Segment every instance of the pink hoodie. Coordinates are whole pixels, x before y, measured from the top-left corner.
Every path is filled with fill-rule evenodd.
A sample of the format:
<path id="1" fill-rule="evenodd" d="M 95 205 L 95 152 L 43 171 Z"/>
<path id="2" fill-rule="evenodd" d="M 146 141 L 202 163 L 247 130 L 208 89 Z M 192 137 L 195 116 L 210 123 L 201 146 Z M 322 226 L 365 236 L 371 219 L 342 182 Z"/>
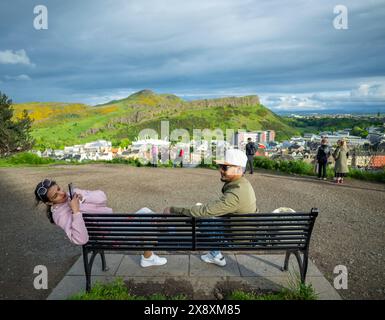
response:
<path id="1" fill-rule="evenodd" d="M 88 233 L 81 213 L 112 213 L 112 209 L 107 206 L 107 198 L 104 192 L 99 190 L 95 191 L 91 191 L 78 189 L 74 189 L 76 193 L 81 195 L 83 199 L 80 204 L 80 213 L 73 214 L 70 205 L 70 199 L 63 203 L 54 205 L 51 209 L 54 222 L 65 231 L 71 242 L 78 245 L 82 245 L 88 242 Z"/>

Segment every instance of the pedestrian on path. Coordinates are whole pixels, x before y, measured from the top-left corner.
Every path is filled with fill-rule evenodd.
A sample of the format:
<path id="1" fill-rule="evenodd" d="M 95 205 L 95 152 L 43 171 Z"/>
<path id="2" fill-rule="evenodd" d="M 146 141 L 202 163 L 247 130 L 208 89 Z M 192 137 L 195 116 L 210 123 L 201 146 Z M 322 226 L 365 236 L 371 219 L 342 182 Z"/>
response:
<path id="1" fill-rule="evenodd" d="M 349 171 L 347 163 L 347 160 L 349 156 L 349 150 L 346 144 L 346 140 L 339 140 L 337 143 L 337 147 L 333 154 L 333 156 L 335 160 L 335 169 L 334 167 L 335 173 L 336 182 L 338 185 L 338 183 L 342 184 L 344 179 L 344 178 Z"/>
<path id="2" fill-rule="evenodd" d="M 246 145 L 247 164 L 249 165 L 250 169 L 250 174 L 253 174 L 253 163 L 255 154 L 257 150 L 255 144 L 250 137 L 249 139 L 248 137 L 248 142 Z M 245 171 L 246 173 L 247 167 L 247 166 L 246 164 Z"/>
<path id="3" fill-rule="evenodd" d="M 152 165 L 153 167 L 157 167 L 159 154 L 159 150 L 157 145 L 153 144 L 152 147 L 151 151 L 152 157 Z"/>
<path id="4" fill-rule="evenodd" d="M 321 139 L 321 146 L 318 148 L 316 158 L 318 165 L 318 179 L 328 180 L 327 179 L 327 169 L 328 159 L 331 153 L 330 147 L 328 146 L 328 142 L 326 138 Z"/>

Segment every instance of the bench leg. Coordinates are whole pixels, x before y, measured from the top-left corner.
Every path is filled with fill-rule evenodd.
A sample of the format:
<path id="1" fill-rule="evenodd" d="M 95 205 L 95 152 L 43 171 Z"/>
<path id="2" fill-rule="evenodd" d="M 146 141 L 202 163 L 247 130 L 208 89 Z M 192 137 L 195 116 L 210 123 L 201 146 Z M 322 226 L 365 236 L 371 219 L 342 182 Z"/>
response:
<path id="1" fill-rule="evenodd" d="M 302 267 L 301 282 L 304 283 L 305 283 L 306 277 L 308 266 L 308 251 L 305 251 L 303 255 Z"/>
<path id="2" fill-rule="evenodd" d="M 83 247 L 83 260 L 85 273 L 86 279 L 86 292 L 89 292 L 91 289 L 91 270 L 90 265 L 88 259 L 88 250 Z"/>
<path id="3" fill-rule="evenodd" d="M 288 265 L 290 256 L 290 254 L 293 252 L 289 251 L 286 251 L 285 259 L 283 268 L 280 270 L 285 271 L 289 270 L 288 269 Z"/>
<path id="4" fill-rule="evenodd" d="M 285 271 L 289 270 L 288 269 L 288 265 L 290 256 L 290 254 L 294 254 L 297 260 L 299 266 L 301 282 L 305 283 L 308 265 L 308 253 L 306 250 L 303 254 L 302 260 L 299 251 L 287 251 L 285 256 L 285 260 L 283 268 L 280 270 Z"/>
<path id="5" fill-rule="evenodd" d="M 106 265 L 106 261 L 104 252 L 103 250 L 99 252 L 101 257 L 102 265 L 102 271 L 108 271 L 109 269 L 110 268 Z"/>
<path id="6" fill-rule="evenodd" d="M 300 254 L 297 250 L 295 253 L 294 251 L 294 254 L 297 260 L 299 266 L 300 272 L 300 274 L 301 282 L 304 283 L 304 271 L 303 266 L 304 268 L 303 261 L 300 256 Z"/>
<path id="7" fill-rule="evenodd" d="M 86 279 L 86 290 L 88 293 L 91 289 L 91 276 L 93 263 L 95 258 L 98 253 L 97 251 L 92 251 L 92 253 L 90 259 L 88 259 L 88 250 L 83 248 L 83 258 L 85 271 Z"/>

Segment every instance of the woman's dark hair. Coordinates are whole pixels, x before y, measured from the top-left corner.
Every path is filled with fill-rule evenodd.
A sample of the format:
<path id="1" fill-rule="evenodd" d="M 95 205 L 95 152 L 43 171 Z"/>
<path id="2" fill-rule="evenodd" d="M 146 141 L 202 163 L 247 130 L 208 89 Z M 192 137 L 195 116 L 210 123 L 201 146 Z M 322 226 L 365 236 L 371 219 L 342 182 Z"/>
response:
<path id="1" fill-rule="evenodd" d="M 36 206 L 37 206 L 41 203 L 45 203 L 47 207 L 46 212 L 47 217 L 52 224 L 54 224 L 55 223 L 53 219 L 51 208 L 52 206 L 47 204 L 49 201 L 47 194 L 48 189 L 54 185 L 56 185 L 56 182 L 52 180 L 46 179 L 44 179 L 44 180 L 38 183 L 36 187 L 34 192 L 36 200 Z"/>

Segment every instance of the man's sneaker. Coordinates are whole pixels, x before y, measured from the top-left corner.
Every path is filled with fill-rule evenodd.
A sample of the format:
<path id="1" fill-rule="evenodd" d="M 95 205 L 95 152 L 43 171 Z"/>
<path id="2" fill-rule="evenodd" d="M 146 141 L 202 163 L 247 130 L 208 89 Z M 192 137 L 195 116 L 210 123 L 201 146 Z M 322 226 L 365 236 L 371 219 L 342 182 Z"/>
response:
<path id="1" fill-rule="evenodd" d="M 224 256 L 221 254 L 220 254 L 216 256 L 215 257 L 210 254 L 212 253 L 207 253 L 209 254 L 202 255 L 201 258 L 204 262 L 208 263 L 212 263 L 217 265 L 220 266 L 224 266 L 226 265 L 226 261 Z"/>
<path id="2" fill-rule="evenodd" d="M 163 265 L 167 263 L 167 259 L 163 257 L 160 257 L 153 253 L 151 257 L 147 258 L 145 258 L 142 254 L 140 264 L 143 267 L 155 266 L 159 266 Z"/>

